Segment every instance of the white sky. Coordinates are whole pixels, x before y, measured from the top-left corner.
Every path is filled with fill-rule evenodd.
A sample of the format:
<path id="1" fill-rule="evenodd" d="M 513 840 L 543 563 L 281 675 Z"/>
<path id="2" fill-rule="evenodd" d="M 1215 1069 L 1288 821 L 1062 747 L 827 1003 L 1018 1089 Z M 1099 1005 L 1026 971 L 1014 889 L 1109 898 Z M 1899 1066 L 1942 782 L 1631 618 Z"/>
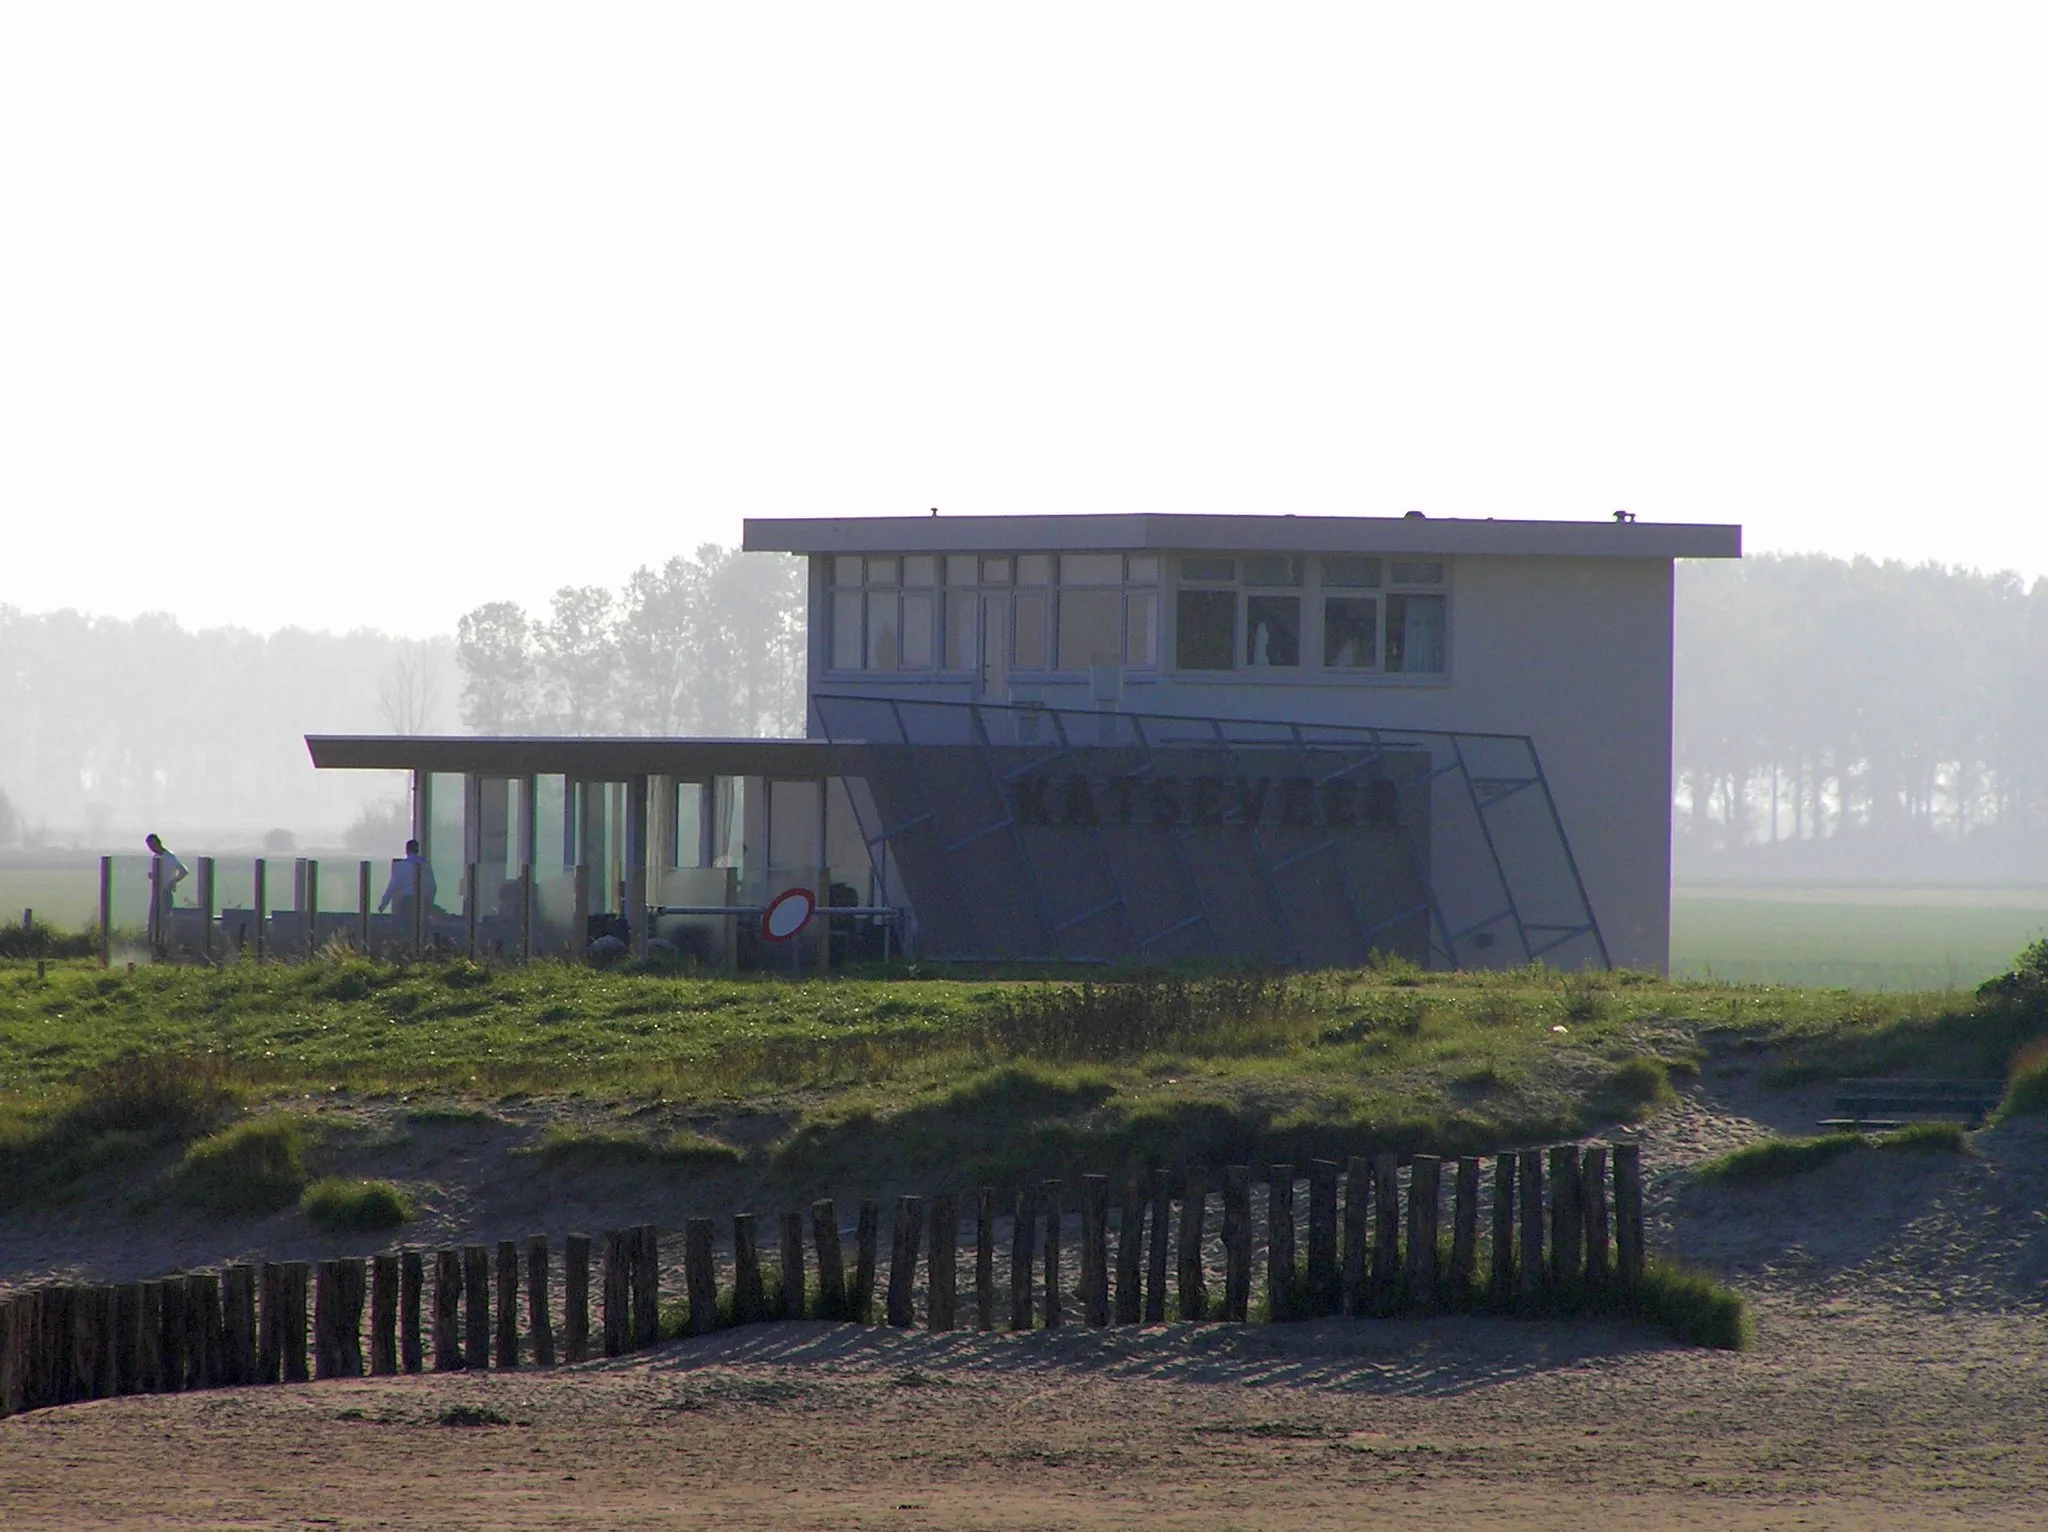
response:
<path id="1" fill-rule="evenodd" d="M 2041 197 L 2048 11 L 2037 6 L 1067 6 L 427 5 L 10 5 L 0 12 L 0 603 L 223 623 L 445 631 L 473 604 L 625 575 L 761 515 L 1167 510 L 1588 517 L 1743 522 L 1750 547 L 1857 552 L 2048 573 L 2048 202 Z"/>

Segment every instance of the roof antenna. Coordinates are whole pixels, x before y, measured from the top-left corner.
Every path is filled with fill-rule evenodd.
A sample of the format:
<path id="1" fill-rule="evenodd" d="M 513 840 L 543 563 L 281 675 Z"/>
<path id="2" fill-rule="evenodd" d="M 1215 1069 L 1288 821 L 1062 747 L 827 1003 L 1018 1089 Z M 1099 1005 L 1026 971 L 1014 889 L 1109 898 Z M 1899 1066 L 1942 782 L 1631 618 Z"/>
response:
<path id="1" fill-rule="evenodd" d="M 930 509 L 932 517 L 936 517 L 940 514 L 938 508 L 934 507 Z"/>
<path id="2" fill-rule="evenodd" d="M 1617 510 L 1613 512 L 1613 520 L 1619 524 L 1635 523 L 1636 515 L 1633 511 L 1625 510 Z"/>

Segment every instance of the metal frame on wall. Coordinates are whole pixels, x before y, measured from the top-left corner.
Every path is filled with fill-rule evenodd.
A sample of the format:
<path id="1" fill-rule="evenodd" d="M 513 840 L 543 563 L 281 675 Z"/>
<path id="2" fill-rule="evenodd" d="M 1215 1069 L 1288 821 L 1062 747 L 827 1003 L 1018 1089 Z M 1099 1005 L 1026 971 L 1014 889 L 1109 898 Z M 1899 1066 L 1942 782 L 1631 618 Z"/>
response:
<path id="1" fill-rule="evenodd" d="M 1192 956 L 1254 956 L 1291 966 L 1362 961 L 1375 951 L 1406 951 L 1435 968 L 1496 968 L 1543 960 L 1568 968 L 1611 965 L 1532 740 L 1522 736 L 817 694 L 811 704 L 839 776 L 869 781 L 869 793 L 852 795 L 863 838 L 878 867 L 886 849 L 911 882 L 907 893 L 930 956 L 963 960 L 1165 961 Z M 1209 782 L 1270 783 L 1278 761 L 1315 796 L 1392 791 L 1403 810 L 1378 827 L 1374 862 L 1362 864 L 1349 820 L 1275 826 L 1261 808 L 1191 824 L 1182 813 L 1151 825 L 1142 855 L 1121 820 L 1101 821 L 1093 807 L 1052 839 L 1018 814 L 1019 793 L 1058 771 L 1094 780 L 1107 762 L 1117 782 L 1159 788 L 1197 761 Z M 961 914 L 995 901 L 1000 911 L 976 927 Z M 1208 828 L 1224 822 L 1247 833 L 1219 842 Z"/>

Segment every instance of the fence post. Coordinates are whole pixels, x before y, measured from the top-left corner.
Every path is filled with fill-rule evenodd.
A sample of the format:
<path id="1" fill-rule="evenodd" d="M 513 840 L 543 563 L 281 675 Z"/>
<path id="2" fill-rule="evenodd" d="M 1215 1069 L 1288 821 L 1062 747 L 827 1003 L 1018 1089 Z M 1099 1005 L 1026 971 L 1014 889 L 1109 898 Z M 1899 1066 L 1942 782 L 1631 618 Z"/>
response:
<path id="1" fill-rule="evenodd" d="M 317 916 L 319 905 L 319 864 L 317 859 L 303 859 L 303 892 L 300 913 L 306 959 L 310 960 L 317 954 Z"/>
<path id="2" fill-rule="evenodd" d="M 602 1320 L 603 1354 L 608 1358 L 624 1355 L 630 1348 L 630 1294 L 625 1231 L 611 1230 L 603 1234 L 602 1281 Z"/>
<path id="3" fill-rule="evenodd" d="M 1164 1321 L 1172 1230 L 1171 1176 L 1165 1167 L 1155 1167 L 1151 1172 L 1150 1244 L 1148 1254 L 1144 1319 L 1148 1324 Z"/>
<path id="4" fill-rule="evenodd" d="M 1338 1232 L 1337 1215 L 1340 1168 L 1334 1161 L 1312 1159 L 1309 1168 L 1309 1212 L 1307 1253 L 1305 1318 L 1342 1312 L 1341 1278 L 1338 1254 Z"/>
<path id="5" fill-rule="evenodd" d="M 252 917 L 254 928 L 255 959 L 259 962 L 264 960 L 267 950 L 268 899 L 267 894 L 267 861 L 261 857 L 253 860 L 253 880 Z"/>
<path id="6" fill-rule="evenodd" d="M 99 880 L 99 928 L 98 955 L 102 969 L 111 968 L 111 926 L 113 906 L 113 862 L 111 857 L 103 855 L 100 859 Z"/>
<path id="7" fill-rule="evenodd" d="M 372 1376 L 395 1375 L 398 1371 L 397 1323 L 399 1288 L 399 1262 L 397 1254 L 381 1253 L 372 1259 L 370 1293 L 371 1340 L 369 1355 L 369 1370 Z"/>
<path id="8" fill-rule="evenodd" d="M 938 1193 L 931 1198 L 931 1214 L 927 1248 L 928 1328 L 935 1332 L 951 1331 L 956 1323 L 956 1279 L 958 1232 L 958 1209 L 956 1197 L 951 1193 Z"/>
<path id="9" fill-rule="evenodd" d="M 778 1250 L 782 1281 L 782 1319 L 803 1321 L 807 1313 L 806 1275 L 803 1247 L 803 1218 L 800 1210 L 788 1209 L 781 1214 Z"/>
<path id="10" fill-rule="evenodd" d="M 338 1263 L 331 1259 L 320 1261 L 315 1268 L 315 1291 L 313 1325 L 314 1378 L 320 1380 L 335 1378 L 340 1372 L 338 1334 Z"/>
<path id="11" fill-rule="evenodd" d="M 1383 1153 L 1375 1157 L 1373 1197 L 1375 1224 L 1373 1271 L 1373 1308 L 1376 1313 L 1387 1314 L 1394 1310 L 1400 1270 L 1399 1256 L 1400 1222 L 1398 1159 L 1393 1153 Z"/>
<path id="12" fill-rule="evenodd" d="M 1441 1161 L 1438 1156 L 1417 1154 L 1411 1158 L 1409 1202 L 1407 1275 L 1411 1305 L 1427 1311 L 1436 1305 L 1437 1294 Z"/>
<path id="13" fill-rule="evenodd" d="M 186 1285 L 182 1276 L 164 1279 L 161 1285 L 161 1321 L 162 1389 L 167 1392 L 182 1392 L 189 1386 L 190 1358 L 189 1333 L 186 1317 Z M 56 1303 L 55 1290 L 50 1290 L 49 1305 Z"/>
<path id="14" fill-rule="evenodd" d="M 358 863 L 358 931 L 360 950 L 365 957 L 371 954 L 372 880 L 371 863 L 366 859 Z"/>
<path id="15" fill-rule="evenodd" d="M 305 1262 L 283 1263 L 281 1270 L 284 1328 L 282 1338 L 283 1382 L 309 1382 L 308 1361 L 308 1338 L 309 1298 L 312 1276 L 312 1264 Z"/>
<path id="16" fill-rule="evenodd" d="M 527 1244 L 526 1293 L 529 1330 L 532 1338 L 533 1361 L 537 1367 L 552 1367 L 555 1363 L 555 1350 L 550 1301 L 550 1259 L 548 1241 L 544 1235 L 530 1236 Z"/>
<path id="17" fill-rule="evenodd" d="M 1494 1306 L 1503 1310 L 1511 1306 L 1515 1289 L 1515 1258 L 1514 1254 L 1516 1157 L 1511 1152 L 1496 1155 L 1494 1166 L 1489 1283 L 1489 1296 Z"/>
<path id="18" fill-rule="evenodd" d="M 234 1387 L 256 1382 L 254 1282 L 255 1271 L 247 1264 L 230 1265 L 222 1274 L 220 1284 L 223 1340 L 221 1362 L 221 1381 Z"/>
<path id="19" fill-rule="evenodd" d="M 1349 1316 L 1364 1313 L 1368 1276 L 1368 1255 L 1370 1247 L 1369 1221 L 1371 1174 L 1369 1161 L 1362 1157 L 1351 1157 L 1346 1164 L 1343 1211 L 1341 1312 Z"/>
<path id="20" fill-rule="evenodd" d="M 1520 1240 L 1517 1254 L 1519 1286 L 1525 1301 L 1540 1294 L 1546 1282 L 1546 1266 L 1544 1258 L 1544 1175 L 1542 1151 L 1531 1149 L 1519 1153 L 1518 1197 L 1520 1202 Z"/>
<path id="21" fill-rule="evenodd" d="M 1146 1211 L 1143 1181 L 1139 1174 L 1131 1173 L 1125 1178 L 1119 1212 L 1114 1317 L 1118 1325 L 1138 1324 L 1142 1316 L 1143 1237 Z"/>
<path id="22" fill-rule="evenodd" d="M 873 1296 L 879 1227 L 879 1205 L 874 1198 L 864 1198 L 859 1205 L 856 1234 L 855 1286 L 850 1299 L 850 1307 L 855 1319 L 862 1323 L 871 1323 L 873 1318 Z"/>
<path id="23" fill-rule="evenodd" d="M 463 1247 L 464 1297 L 464 1358 L 470 1370 L 482 1371 L 488 1369 L 492 1336 L 491 1313 L 491 1251 L 481 1244 Z"/>
<path id="24" fill-rule="evenodd" d="M 19 1373 L 19 1362 L 17 1358 L 15 1316 L 20 1306 L 18 1297 L 0 1299 L 0 1420 L 21 1412 Z"/>
<path id="25" fill-rule="evenodd" d="M 462 1290 L 461 1256 L 458 1250 L 443 1249 L 436 1252 L 433 1323 L 434 1365 L 437 1373 L 464 1369 L 466 1364 L 461 1345 L 460 1309 Z"/>
<path id="26" fill-rule="evenodd" d="M 1029 1331 L 1033 1326 L 1033 1277 L 1037 1220 L 1037 1199 L 1035 1187 L 1028 1183 L 1019 1187 L 1014 1199 L 1011 1262 L 1011 1331 Z"/>
<path id="27" fill-rule="evenodd" d="M 587 1235 L 571 1233 L 565 1239 L 565 1276 L 564 1359 L 571 1364 L 587 1360 L 589 1353 L 589 1284 L 591 1240 Z"/>
<path id="28" fill-rule="evenodd" d="M 659 1229 L 655 1224 L 643 1224 L 630 1234 L 632 1254 L 631 1311 L 635 1335 L 635 1349 L 652 1349 L 660 1344 L 659 1299 L 660 1270 Z"/>
<path id="29" fill-rule="evenodd" d="M 692 1337 L 711 1334 L 717 1326 L 717 1293 L 714 1257 L 715 1227 L 713 1220 L 707 1217 L 696 1217 L 686 1221 L 685 1270 L 688 1312 L 687 1331 Z"/>
<path id="30" fill-rule="evenodd" d="M 1550 1148 L 1548 1172 L 1551 1183 L 1551 1244 L 1552 1280 L 1555 1290 L 1562 1295 L 1578 1285 L 1582 1241 L 1579 1223 L 1578 1150 L 1576 1145 L 1558 1145 Z"/>
<path id="31" fill-rule="evenodd" d="M 977 1203 L 976 1258 L 976 1322 L 978 1331 L 988 1332 L 994 1329 L 994 1244 L 996 1213 L 994 1187 L 984 1185 L 979 1191 Z"/>
<path id="32" fill-rule="evenodd" d="M 188 1315 L 192 1324 L 194 1363 L 193 1387 L 210 1388 L 220 1385 L 223 1344 L 223 1318 L 218 1275 L 211 1273 L 201 1273 L 188 1278 Z"/>
<path id="33" fill-rule="evenodd" d="M 897 1198 L 892 1233 L 891 1264 L 888 1279 L 886 1302 L 886 1321 L 891 1327 L 906 1328 L 913 1324 L 913 1288 L 922 1219 L 922 1200 L 916 1196 L 902 1195 Z"/>
<path id="34" fill-rule="evenodd" d="M 1579 1182 L 1586 1260 L 1585 1279 L 1590 1290 L 1599 1291 L 1605 1288 L 1609 1279 L 1610 1247 L 1606 1195 L 1607 1150 L 1605 1146 L 1589 1146 L 1583 1152 Z"/>
<path id="35" fill-rule="evenodd" d="M 116 1291 L 115 1330 L 115 1390 L 123 1395 L 147 1392 L 147 1384 L 142 1375 L 141 1316 L 141 1283 L 122 1284 Z M 253 1293 L 250 1314 L 251 1346 L 244 1383 L 264 1382 L 256 1373 L 254 1346 Z M 252 1275 L 250 1267 L 237 1268 Z"/>
<path id="36" fill-rule="evenodd" d="M 1185 1172 L 1176 1250 L 1178 1317 L 1187 1322 L 1199 1322 L 1208 1319 L 1208 1302 L 1202 1262 L 1202 1247 L 1207 1195 L 1206 1174 L 1204 1167 L 1190 1166 Z"/>
<path id="37" fill-rule="evenodd" d="M 755 1213 L 735 1213 L 733 1221 L 734 1285 L 733 1321 L 740 1325 L 759 1323 L 763 1317 L 764 1299 L 758 1257 Z"/>
<path id="38" fill-rule="evenodd" d="M 1633 1143 L 1617 1143 L 1612 1146 L 1614 1186 L 1615 1237 L 1619 1279 L 1623 1290 L 1632 1294 L 1641 1288 L 1645 1266 L 1645 1236 L 1641 1170 L 1640 1145 Z"/>
<path id="39" fill-rule="evenodd" d="M 359 1256 L 340 1261 L 340 1285 L 339 1334 L 341 1368 L 344 1376 L 359 1377 L 365 1372 L 362 1342 L 362 1324 L 368 1289 L 366 1261 Z"/>
<path id="40" fill-rule="evenodd" d="M 836 1219 L 836 1205 L 830 1198 L 813 1201 L 811 1209 L 813 1240 L 817 1253 L 821 1317 L 842 1321 L 849 1318 L 843 1255 Z"/>
<path id="41" fill-rule="evenodd" d="M 138 1392 L 158 1392 L 167 1389 L 167 1366 L 162 1331 L 163 1307 L 163 1284 L 159 1281 L 143 1282 L 138 1302 L 137 1367 L 136 1388 Z M 276 1369 L 281 1353 L 281 1347 L 272 1353 L 273 1372 L 261 1381 L 278 1382 Z M 22 1345 L 27 1344 L 25 1331 Z"/>
<path id="42" fill-rule="evenodd" d="M 1061 1325 L 1064 1317 L 1064 1294 L 1061 1289 L 1061 1261 L 1063 1200 L 1061 1181 L 1047 1180 L 1041 1184 L 1040 1200 L 1043 1225 L 1044 1325 L 1049 1329 Z"/>
<path id="43" fill-rule="evenodd" d="M 1080 1264 L 1082 1309 L 1085 1322 L 1089 1327 L 1106 1327 L 1109 1320 L 1109 1295 L 1107 1229 L 1107 1177 L 1099 1174 L 1083 1174 L 1082 1179 L 1081 1240 Z"/>
<path id="44" fill-rule="evenodd" d="M 399 1334 L 401 1368 L 409 1375 L 422 1372 L 424 1360 L 422 1340 L 421 1303 L 424 1280 L 424 1262 L 421 1252 L 407 1249 L 400 1254 Z"/>
<path id="45" fill-rule="evenodd" d="M 1293 1207 L 1294 1165 L 1290 1162 L 1268 1166 L 1268 1287 L 1270 1320 L 1276 1323 L 1289 1322 L 1298 1318 L 1295 1288 L 1295 1223 Z"/>
<path id="46" fill-rule="evenodd" d="M 1473 1293 L 1476 1270 L 1481 1164 L 1477 1157 L 1459 1157 L 1455 1167 L 1452 1246 L 1449 1279 L 1450 1298 L 1454 1307 L 1462 1307 L 1468 1304 Z"/>
<path id="47" fill-rule="evenodd" d="M 497 1244 L 495 1268 L 495 1363 L 501 1370 L 519 1366 L 517 1312 L 519 1291 L 518 1276 L 518 1249 L 515 1241 L 505 1240 Z"/>

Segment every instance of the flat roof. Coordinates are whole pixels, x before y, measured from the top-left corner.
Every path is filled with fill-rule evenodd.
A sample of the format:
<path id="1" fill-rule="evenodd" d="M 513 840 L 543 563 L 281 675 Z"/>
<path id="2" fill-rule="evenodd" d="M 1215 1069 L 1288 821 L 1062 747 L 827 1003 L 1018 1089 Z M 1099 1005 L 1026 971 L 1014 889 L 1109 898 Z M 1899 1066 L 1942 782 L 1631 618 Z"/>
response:
<path id="1" fill-rule="evenodd" d="M 637 737 L 438 736 L 310 735 L 304 737 L 315 768 L 423 771 L 510 777 L 559 774 L 586 780 L 613 780 L 645 774 L 692 776 L 760 776 L 818 780 L 834 775 L 830 746 L 820 739 L 728 739 Z"/>
<path id="2" fill-rule="evenodd" d="M 1361 517 L 1134 513 L 1061 515 L 750 518 L 744 522 L 742 549 L 802 554 L 1045 551 L 1246 551 L 1651 558 L 1737 558 L 1742 554 L 1740 525 L 1599 521 L 1556 521 L 1402 517 Z"/>

